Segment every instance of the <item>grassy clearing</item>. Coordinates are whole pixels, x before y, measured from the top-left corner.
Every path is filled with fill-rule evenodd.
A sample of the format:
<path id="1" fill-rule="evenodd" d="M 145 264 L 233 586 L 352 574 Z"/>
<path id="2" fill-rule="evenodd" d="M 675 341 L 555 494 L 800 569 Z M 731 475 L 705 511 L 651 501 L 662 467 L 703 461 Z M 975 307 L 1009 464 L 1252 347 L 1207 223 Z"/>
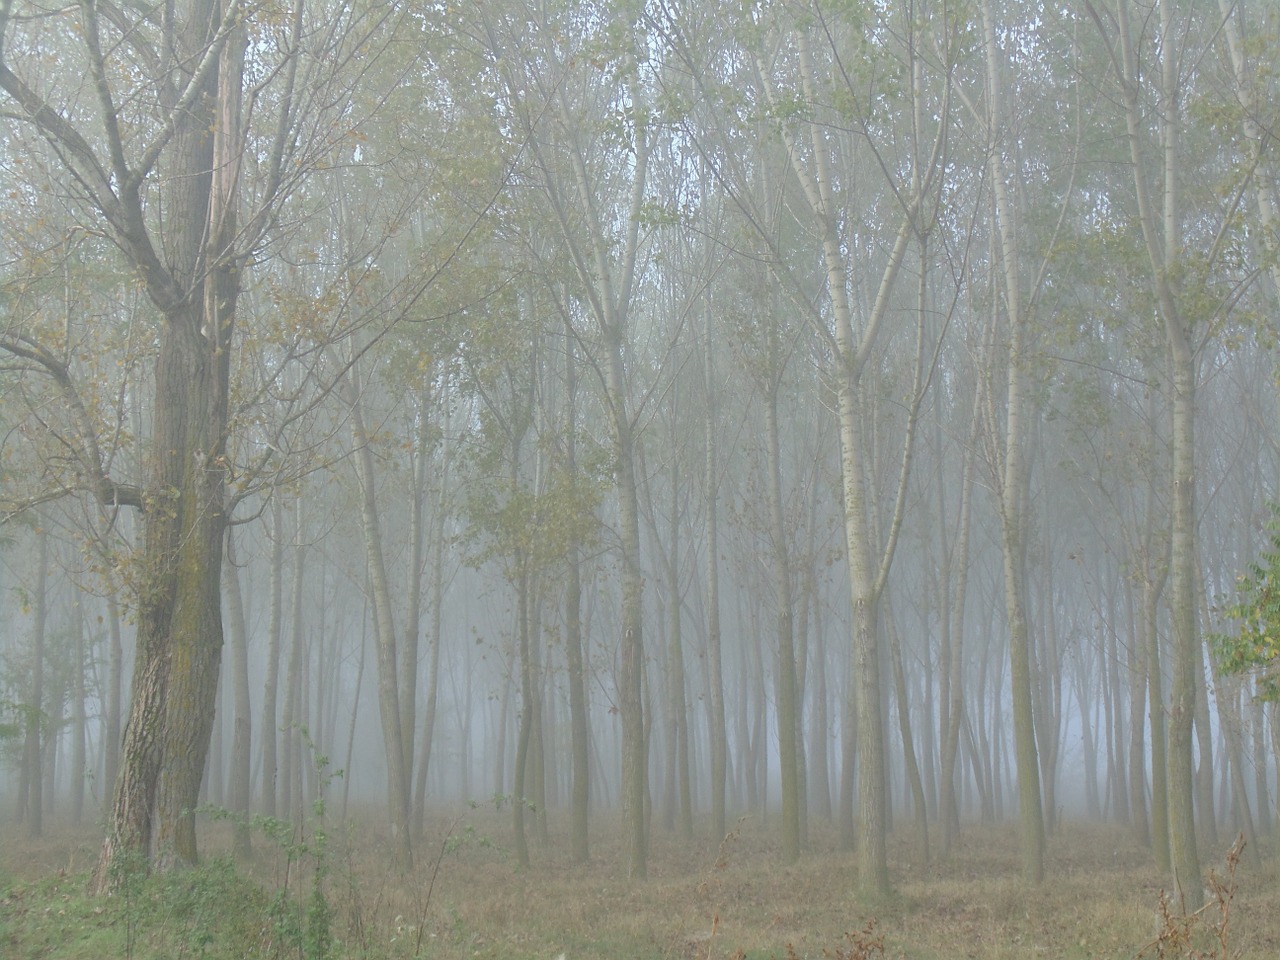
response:
<path id="1" fill-rule="evenodd" d="M 1271 860 L 1246 849 L 1235 873 L 1232 897 L 1211 907 L 1191 926 L 1189 942 L 1175 940 L 1159 906 L 1164 880 L 1121 827 L 1065 824 L 1050 841 L 1048 882 L 1036 889 L 1021 882 L 1014 827 L 970 826 L 948 860 L 916 865 L 908 837 L 893 844 L 895 895 L 871 907 L 851 895 L 854 864 L 824 828 L 814 828 L 812 850 L 795 866 L 782 866 L 774 837 L 756 821 L 744 820 L 723 845 L 655 833 L 648 882 L 630 883 L 619 874 L 616 842 L 603 831 L 594 838 L 590 864 L 570 863 L 567 839 L 554 832 L 548 844 L 533 847 L 534 867 L 520 872 L 508 847 L 508 820 L 486 811 L 469 812 L 432 821 L 412 875 L 397 875 L 377 834 L 354 824 L 331 831 L 321 865 L 310 848 L 255 839 L 255 861 L 235 868 L 219 856 L 228 844 L 225 824 L 210 824 L 204 842 L 211 859 L 197 870 L 147 879 L 108 899 L 84 895 L 98 839 L 91 831 L 61 831 L 40 842 L 20 839 L 17 826 L 0 827 L 0 955 L 12 959 L 263 957 L 476 960 L 515 958 L 714 960 L 863 960 L 878 957 L 918 960 L 1024 958 L 1240 957 L 1253 960 L 1280 956 L 1280 891 Z M 1224 848 L 1204 853 L 1225 879 Z M 317 912 L 333 939 L 331 944 L 315 935 Z M 1217 938 L 1226 908 L 1226 949 Z M 324 875 L 316 898 L 315 868 Z"/>

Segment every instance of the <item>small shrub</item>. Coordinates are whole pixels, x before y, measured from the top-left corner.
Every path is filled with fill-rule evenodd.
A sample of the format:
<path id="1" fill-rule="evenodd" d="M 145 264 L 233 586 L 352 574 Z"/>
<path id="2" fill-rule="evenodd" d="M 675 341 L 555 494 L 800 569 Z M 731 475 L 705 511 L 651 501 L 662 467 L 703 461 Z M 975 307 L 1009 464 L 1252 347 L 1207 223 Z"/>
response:
<path id="1" fill-rule="evenodd" d="M 1235 891 L 1235 876 L 1245 844 L 1241 833 L 1226 856 L 1226 878 L 1211 870 L 1207 886 L 1208 900 L 1199 910 L 1189 914 L 1173 910 L 1170 894 L 1161 890 L 1159 901 L 1159 927 L 1156 937 L 1138 952 L 1139 959 L 1153 957 L 1159 960 L 1182 958 L 1186 960 L 1229 960 L 1233 955 L 1229 946 L 1228 932 L 1231 916 L 1231 906 Z M 1208 944 L 1202 948 L 1196 945 L 1197 939 Z"/>

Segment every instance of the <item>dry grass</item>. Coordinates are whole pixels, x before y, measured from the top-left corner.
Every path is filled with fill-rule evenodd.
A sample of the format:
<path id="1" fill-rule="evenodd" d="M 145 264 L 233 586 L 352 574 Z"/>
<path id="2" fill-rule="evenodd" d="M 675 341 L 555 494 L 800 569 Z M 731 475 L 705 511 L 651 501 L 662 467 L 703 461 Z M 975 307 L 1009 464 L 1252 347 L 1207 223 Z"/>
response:
<path id="1" fill-rule="evenodd" d="M 1020 878 L 1015 826 L 969 825 L 947 861 L 911 864 L 912 843 L 904 836 L 891 846 L 895 895 L 886 902 L 863 904 L 853 895 L 854 859 L 835 850 L 834 837 L 826 827 L 814 826 L 810 850 L 798 865 L 782 865 L 775 837 L 756 820 L 743 820 L 723 844 L 706 837 L 690 842 L 655 830 L 647 882 L 625 880 L 610 817 L 597 817 L 590 863 L 575 864 L 553 817 L 550 842 L 532 847 L 533 866 L 524 872 L 515 867 L 508 819 L 488 810 L 434 817 L 417 849 L 418 865 L 409 876 L 395 872 L 380 834 L 356 823 L 331 830 L 328 892 L 341 955 L 372 958 L 429 957 L 451 960 L 502 958 L 670 958 L 674 960 L 904 958 L 1088 958 L 1156 956 L 1161 891 L 1167 884 L 1121 826 L 1065 824 L 1050 841 L 1047 883 L 1030 888 Z M 1280 956 L 1280 894 L 1272 862 L 1247 849 L 1235 873 L 1228 934 L 1230 954 L 1250 960 Z M 17 879 L 88 870 L 96 852 L 96 837 L 89 831 L 64 831 L 47 841 L 21 841 L 13 828 L 0 830 L 0 870 Z M 256 837 L 256 858 L 247 871 L 267 888 L 307 889 L 307 863 L 289 865 L 282 853 Z M 1224 958 L 1216 944 L 1218 907 L 1212 904 L 1195 925 L 1192 941 L 1167 956 Z M 214 823 L 206 833 L 205 850 L 216 855 L 226 847 L 225 827 Z M 1223 848 L 1203 855 L 1222 871 Z"/>

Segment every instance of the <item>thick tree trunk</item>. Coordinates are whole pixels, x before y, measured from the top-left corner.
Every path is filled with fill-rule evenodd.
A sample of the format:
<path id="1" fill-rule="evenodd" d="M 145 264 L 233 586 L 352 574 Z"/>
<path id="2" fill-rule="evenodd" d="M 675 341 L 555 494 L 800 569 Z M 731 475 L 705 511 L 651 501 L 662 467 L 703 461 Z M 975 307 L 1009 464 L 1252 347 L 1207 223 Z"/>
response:
<path id="1" fill-rule="evenodd" d="M 104 843 L 97 879 L 99 886 L 109 882 L 120 852 L 148 853 L 159 867 L 196 861 L 195 809 L 210 738 L 223 636 L 220 592 L 224 523 L 223 504 L 226 385 L 225 360 L 214 355 L 199 330 L 204 311 L 191 309 L 169 315 L 157 365 L 157 389 L 152 444 L 151 502 L 145 515 L 143 588 L 138 599 L 138 637 L 132 699 L 110 831 Z"/>

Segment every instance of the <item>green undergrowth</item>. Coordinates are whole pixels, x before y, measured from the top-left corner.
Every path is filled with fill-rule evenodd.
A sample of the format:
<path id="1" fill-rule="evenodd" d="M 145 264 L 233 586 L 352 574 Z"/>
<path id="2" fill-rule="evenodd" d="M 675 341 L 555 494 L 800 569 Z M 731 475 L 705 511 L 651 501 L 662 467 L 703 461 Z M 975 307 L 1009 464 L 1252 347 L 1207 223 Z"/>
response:
<path id="1" fill-rule="evenodd" d="M 89 895 L 90 873 L 59 874 L 28 883 L 6 883 L 0 893 L 0 953 L 10 960 L 53 958 L 64 960 L 100 960 L 105 957 L 126 960 L 201 958 L 214 959 L 282 956 L 280 938 L 273 935 L 272 898 L 266 891 L 237 872 L 229 861 L 218 858 L 194 868 L 158 875 L 123 878 L 112 895 Z"/>

